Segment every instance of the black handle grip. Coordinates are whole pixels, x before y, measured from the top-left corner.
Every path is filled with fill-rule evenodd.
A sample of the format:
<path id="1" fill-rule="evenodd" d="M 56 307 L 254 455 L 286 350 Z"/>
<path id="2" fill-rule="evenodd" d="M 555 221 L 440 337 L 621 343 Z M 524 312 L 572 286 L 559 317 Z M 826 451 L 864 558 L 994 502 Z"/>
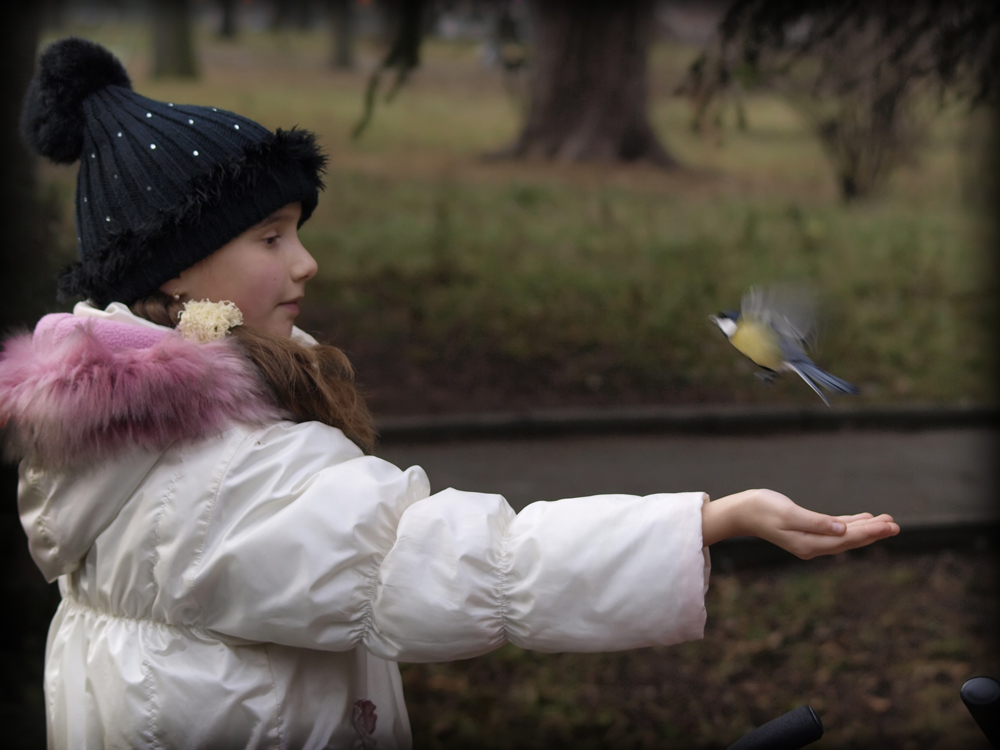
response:
<path id="1" fill-rule="evenodd" d="M 797 750 L 819 739 L 823 734 L 823 726 L 818 716 L 810 706 L 801 706 L 768 722 L 745 735 L 727 749 L 730 750 Z"/>
<path id="2" fill-rule="evenodd" d="M 963 702 L 982 731 L 993 747 L 1000 749 L 1000 718 L 997 713 L 1000 708 L 1000 682 L 990 677 L 981 676 L 970 679 L 963 684 L 960 693 Z"/>

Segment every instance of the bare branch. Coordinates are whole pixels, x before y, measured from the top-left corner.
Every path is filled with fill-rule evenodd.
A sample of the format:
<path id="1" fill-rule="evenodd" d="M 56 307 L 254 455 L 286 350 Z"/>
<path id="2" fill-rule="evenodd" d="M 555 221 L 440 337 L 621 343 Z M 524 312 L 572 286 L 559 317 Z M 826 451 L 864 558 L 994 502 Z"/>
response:
<path id="1" fill-rule="evenodd" d="M 357 140 L 367 127 L 374 113 L 375 102 L 383 73 L 393 68 L 397 70 L 395 80 L 386 95 L 386 101 L 390 101 L 407 79 L 411 71 L 419 67 L 419 52 L 424 30 L 424 13 L 427 0 L 395 0 L 391 5 L 395 23 L 394 38 L 385 57 L 372 73 L 366 87 L 362 117 L 352 130 L 352 137 Z"/>

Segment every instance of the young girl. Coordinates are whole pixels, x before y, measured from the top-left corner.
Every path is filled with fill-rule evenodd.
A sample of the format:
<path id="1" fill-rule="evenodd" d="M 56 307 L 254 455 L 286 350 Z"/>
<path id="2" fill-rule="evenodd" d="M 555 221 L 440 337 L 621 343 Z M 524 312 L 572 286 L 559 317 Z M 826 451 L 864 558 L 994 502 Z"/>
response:
<path id="1" fill-rule="evenodd" d="M 46 49 L 25 101 L 21 130 L 35 150 L 60 163 L 80 162 L 76 200 L 79 259 L 60 280 L 64 295 L 86 297 L 71 313 L 43 317 L 32 334 L 9 339 L 0 362 L 0 422 L 7 423 L 21 461 L 20 512 L 34 559 L 49 582 L 58 580 L 62 597 L 47 644 L 45 691 L 50 748 L 408 747 L 410 734 L 397 663 L 468 658 L 509 643 L 542 651 L 602 651 L 668 644 L 702 637 L 711 543 L 736 535 L 758 535 L 804 558 L 858 547 L 899 532 L 889 516 L 830 517 L 805 510 L 777 492 L 752 490 L 710 502 L 702 492 L 588 497 L 533 504 L 516 515 L 500 495 L 432 489 L 419 466 L 402 470 L 373 456 L 372 422 L 351 381 L 351 369 L 339 350 L 318 344 L 292 324 L 316 264 L 296 235 L 315 207 L 325 161 L 309 132 L 269 131 L 251 120 L 213 108 L 157 102 L 135 94 L 119 61 L 95 43 L 68 38 Z"/>

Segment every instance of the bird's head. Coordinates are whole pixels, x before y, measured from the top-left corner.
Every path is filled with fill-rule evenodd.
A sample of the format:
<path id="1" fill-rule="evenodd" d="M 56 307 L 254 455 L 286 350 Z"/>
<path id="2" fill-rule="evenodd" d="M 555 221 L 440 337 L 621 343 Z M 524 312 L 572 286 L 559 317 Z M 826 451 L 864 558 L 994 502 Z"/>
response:
<path id="1" fill-rule="evenodd" d="M 709 320 L 717 326 L 725 334 L 727 338 L 731 337 L 736 330 L 739 313 L 736 311 L 724 311 L 714 315 L 709 316 Z"/>

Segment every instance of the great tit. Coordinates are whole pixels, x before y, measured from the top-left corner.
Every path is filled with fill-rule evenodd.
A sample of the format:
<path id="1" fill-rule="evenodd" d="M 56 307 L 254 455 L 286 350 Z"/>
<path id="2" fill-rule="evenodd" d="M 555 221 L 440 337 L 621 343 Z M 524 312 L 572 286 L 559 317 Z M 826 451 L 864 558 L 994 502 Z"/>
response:
<path id="1" fill-rule="evenodd" d="M 775 372 L 794 371 L 817 393 L 828 407 L 830 402 L 818 385 L 832 392 L 856 395 L 860 392 L 856 386 L 821 369 L 804 352 L 813 342 L 815 334 L 815 314 L 811 296 L 803 288 L 782 286 L 768 287 L 750 287 L 742 297 L 740 311 L 726 311 L 710 316 L 710 320 L 720 328 L 734 347 L 767 372 L 757 376 L 766 381 L 773 379 Z"/>

